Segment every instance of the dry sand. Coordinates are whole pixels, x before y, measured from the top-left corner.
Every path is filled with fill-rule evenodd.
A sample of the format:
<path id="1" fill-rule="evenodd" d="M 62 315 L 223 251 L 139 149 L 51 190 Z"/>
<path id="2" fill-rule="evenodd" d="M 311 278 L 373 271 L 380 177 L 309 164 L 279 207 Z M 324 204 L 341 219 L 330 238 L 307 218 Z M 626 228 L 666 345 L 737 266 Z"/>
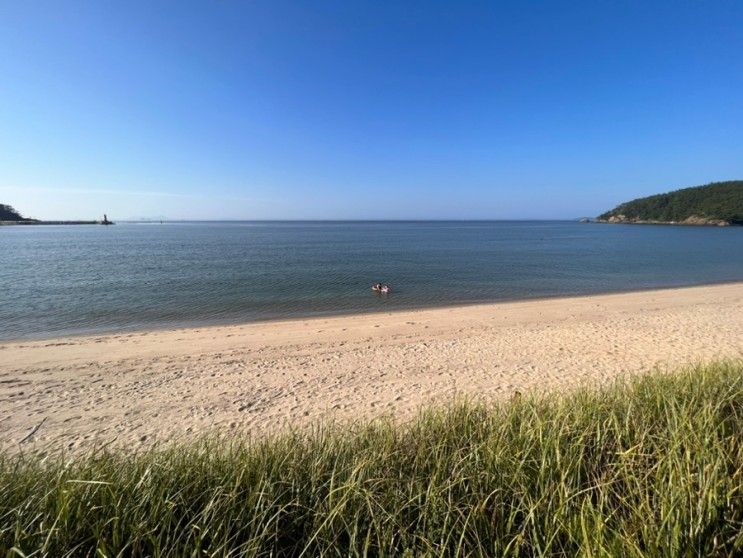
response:
<path id="1" fill-rule="evenodd" d="M 355 420 L 390 414 L 405 420 L 415 414 L 422 404 L 445 401 L 462 394 L 488 398 L 507 397 L 515 391 L 568 389 L 581 384 L 598 384 L 621 375 L 721 357 L 743 357 L 743 283 L 723 285 L 374 314 L 163 331 L 156 331 L 0 344 L 0 446 L 10 451 L 66 448 L 75 451 L 105 444 L 129 448 L 193 436 L 212 430 L 225 434 L 242 430 L 258 435 L 288 426 L 299 427 L 327 419 Z"/>

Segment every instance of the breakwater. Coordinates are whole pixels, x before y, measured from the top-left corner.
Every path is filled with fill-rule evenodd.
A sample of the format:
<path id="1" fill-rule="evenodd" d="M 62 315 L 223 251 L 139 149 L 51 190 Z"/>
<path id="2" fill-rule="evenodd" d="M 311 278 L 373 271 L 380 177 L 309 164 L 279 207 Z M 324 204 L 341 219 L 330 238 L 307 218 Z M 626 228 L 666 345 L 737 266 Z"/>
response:
<path id="1" fill-rule="evenodd" d="M 25 220 L 23 221 L 0 221 L 0 226 L 27 225 L 104 225 L 102 224 L 108 225 L 113 224 L 112 222 L 92 221 L 47 221 Z"/>

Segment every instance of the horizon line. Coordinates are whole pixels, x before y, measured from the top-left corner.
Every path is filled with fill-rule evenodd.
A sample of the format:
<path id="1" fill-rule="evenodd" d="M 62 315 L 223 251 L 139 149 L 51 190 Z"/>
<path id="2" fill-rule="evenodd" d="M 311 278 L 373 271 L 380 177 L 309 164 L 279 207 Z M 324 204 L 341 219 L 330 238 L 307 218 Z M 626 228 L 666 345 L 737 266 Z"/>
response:
<path id="1" fill-rule="evenodd" d="M 278 218 L 274 219 L 117 219 L 121 223 L 198 223 L 263 222 L 516 222 L 551 221 L 572 222 L 584 219 L 596 219 L 592 217 L 575 217 L 573 218 L 458 218 L 399 218 L 395 219 L 375 218 L 349 219 L 314 219 L 310 218 L 282 219 Z"/>

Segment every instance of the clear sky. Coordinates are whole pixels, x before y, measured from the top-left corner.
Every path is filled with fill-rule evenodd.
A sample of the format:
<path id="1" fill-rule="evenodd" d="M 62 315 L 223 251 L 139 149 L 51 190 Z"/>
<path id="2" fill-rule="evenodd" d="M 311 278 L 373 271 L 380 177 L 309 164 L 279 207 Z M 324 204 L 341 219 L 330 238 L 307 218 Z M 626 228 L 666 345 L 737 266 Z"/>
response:
<path id="1" fill-rule="evenodd" d="M 0 0 L 0 201 L 38 218 L 96 218 L 104 212 L 117 219 L 163 216 L 170 219 L 567 218 L 595 215 L 633 197 L 718 180 L 743 178 L 743 1 L 731 1 L 406 2 L 402 1 L 222 2 L 50 2 Z"/>

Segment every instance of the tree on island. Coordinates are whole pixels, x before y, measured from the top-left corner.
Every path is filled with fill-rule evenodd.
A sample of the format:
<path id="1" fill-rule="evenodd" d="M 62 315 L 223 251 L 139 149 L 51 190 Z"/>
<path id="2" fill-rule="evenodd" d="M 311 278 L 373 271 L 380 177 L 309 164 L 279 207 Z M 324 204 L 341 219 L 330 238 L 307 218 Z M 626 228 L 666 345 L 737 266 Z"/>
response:
<path id="1" fill-rule="evenodd" d="M 0 204 L 0 221 L 33 221 L 33 219 L 26 218 L 19 214 L 12 206 L 4 204 Z"/>

